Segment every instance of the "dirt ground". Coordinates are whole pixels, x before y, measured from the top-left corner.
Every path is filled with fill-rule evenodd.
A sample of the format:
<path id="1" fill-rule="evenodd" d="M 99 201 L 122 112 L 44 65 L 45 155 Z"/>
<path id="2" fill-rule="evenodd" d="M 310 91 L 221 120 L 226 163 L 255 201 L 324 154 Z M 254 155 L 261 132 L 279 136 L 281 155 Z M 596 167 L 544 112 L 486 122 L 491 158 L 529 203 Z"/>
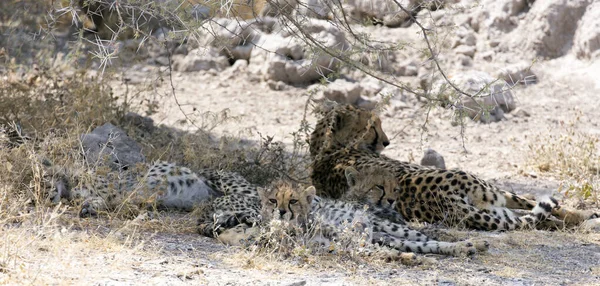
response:
<path id="1" fill-rule="evenodd" d="M 210 285 L 424 285 L 600 285 L 600 233 L 529 231 L 499 233 L 449 230 L 453 238 L 486 238 L 491 244 L 489 252 L 471 258 L 435 257 L 435 261 L 426 266 L 410 267 L 392 263 L 375 266 L 357 264 L 353 270 L 343 266 L 322 269 L 315 266 L 300 267 L 288 261 L 252 262 L 251 256 L 238 249 L 229 249 L 197 236 L 167 235 L 150 243 L 161 249 L 162 258 L 183 268 L 199 269 L 198 275 L 185 279 L 173 278 L 172 283 L 206 283 Z M 530 162 L 533 152 L 530 147 L 546 144 L 550 134 L 567 134 L 567 124 L 574 122 L 573 130 L 595 136 L 600 134 L 599 120 L 595 115 L 599 104 L 594 104 L 600 90 L 600 62 L 584 62 L 568 57 L 538 63 L 532 68 L 540 83 L 515 89 L 518 107 L 529 115 L 516 113 L 506 114 L 507 120 L 484 125 L 468 121 L 462 141 L 460 126 L 451 126 L 445 110 L 434 110 L 428 121 L 426 133 L 419 129 L 425 119 L 416 100 L 409 99 L 405 108 L 396 111 L 388 110 L 383 113 L 383 127 L 393 143 L 382 153 L 401 160 L 420 160 L 424 148 L 430 147 L 443 154 L 448 168 L 461 168 L 518 193 L 549 194 L 562 197 L 557 191 L 561 181 L 557 178 L 537 173 Z M 285 91 L 273 91 L 263 83 L 255 83 L 245 78 L 225 82 L 219 81 L 219 77 L 205 73 L 187 73 L 174 76 L 178 99 L 187 108 L 195 107 L 215 112 L 228 107 L 232 116 L 241 116 L 240 121 L 218 126 L 214 131 L 232 134 L 240 132 L 247 138 L 258 140 L 257 131 L 291 144 L 290 133 L 296 130 L 303 115 L 306 89 L 290 87 Z M 184 118 L 173 101 L 153 117 L 157 123 L 172 124 Z M 140 268 L 151 272 L 154 266 L 149 262 Z M 166 245 L 178 244 L 177 250 L 170 249 Z M 230 257 L 234 252 L 238 255 L 234 260 Z M 314 115 L 308 118 L 313 123 Z"/>
<path id="2" fill-rule="evenodd" d="M 222 245 L 214 240 L 196 235 L 193 230 L 194 217 L 190 214 L 168 213 L 161 219 L 186 221 L 184 231 L 141 232 L 134 222 L 118 230 L 69 215 L 69 228 L 59 223 L 50 226 L 25 228 L 3 226 L 0 247 L 0 284 L 67 285 L 311 285 L 600 285 L 600 233 L 575 230 L 553 232 L 543 231 L 488 232 L 441 229 L 442 236 L 452 239 L 486 239 L 490 244 L 490 251 L 470 257 L 448 257 L 433 255 L 419 255 L 427 259 L 419 266 L 406 266 L 396 262 L 376 262 L 368 260 L 344 261 L 334 255 L 314 258 L 308 261 L 265 257 L 250 250 Z M 505 115 L 506 119 L 496 123 L 484 124 L 468 121 L 464 129 L 450 123 L 451 111 L 439 108 L 433 109 L 427 118 L 422 103 L 412 96 L 393 97 L 390 107 L 382 112 L 383 128 L 392 141 L 382 154 L 401 160 L 419 162 L 425 149 L 432 148 L 444 155 L 447 168 L 460 168 L 517 193 L 538 195 L 551 194 L 562 199 L 564 193 L 558 191 L 564 180 L 556 175 L 543 173 L 536 169 L 534 150 L 555 141 L 554 136 L 576 132 L 600 138 L 600 120 L 598 116 L 600 87 L 600 59 L 580 60 L 570 54 L 559 58 L 537 61 L 531 69 L 539 81 L 535 84 L 514 87 L 518 110 Z M 271 136 L 290 147 L 293 140 L 291 133 L 298 130 L 304 114 L 308 90 L 319 86 L 285 86 L 284 90 L 272 90 L 267 83 L 248 71 L 243 70 L 234 72 L 173 72 L 172 85 L 166 81 L 157 86 L 156 93 L 170 95 L 161 98 L 159 111 L 151 116 L 156 123 L 194 131 L 194 126 L 179 123 L 185 118 L 184 113 L 228 110 L 228 114 L 240 119 L 217 125 L 212 131 L 217 135 L 228 134 L 259 141 L 259 134 Z M 115 94 L 123 93 L 126 88 L 149 86 L 154 83 L 156 72 L 165 67 L 137 66 L 124 73 L 130 86 L 115 82 L 113 87 Z M 415 27 L 398 32 L 384 27 L 372 27 L 370 31 L 381 36 L 414 37 Z M 470 69 L 492 72 L 504 63 L 476 63 Z M 567 205 L 578 206 L 577 200 L 564 200 Z M 308 113 L 308 122 L 314 125 L 316 117 Z M 517 53 L 506 56 L 519 60 Z M 142 95 L 153 97 L 155 91 Z M 451 68 L 450 73 L 462 72 Z M 600 207 L 589 203 L 587 207 Z M 426 129 L 421 128 L 427 120 Z"/>

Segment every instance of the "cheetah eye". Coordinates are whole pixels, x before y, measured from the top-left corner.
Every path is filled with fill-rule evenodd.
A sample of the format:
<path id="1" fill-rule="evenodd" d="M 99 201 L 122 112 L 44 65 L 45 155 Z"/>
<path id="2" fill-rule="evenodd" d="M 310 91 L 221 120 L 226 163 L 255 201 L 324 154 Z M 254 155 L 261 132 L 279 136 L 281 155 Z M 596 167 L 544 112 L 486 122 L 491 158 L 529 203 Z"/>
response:
<path id="1" fill-rule="evenodd" d="M 270 199 L 269 201 L 274 204 L 277 204 L 277 200 L 275 199 Z"/>
<path id="2" fill-rule="evenodd" d="M 295 204 L 299 201 L 295 199 L 291 199 L 290 202 L 290 204 Z"/>
<path id="3" fill-rule="evenodd" d="M 384 186 L 380 185 L 378 185 L 374 186 L 378 189 L 383 191 L 384 190 Z"/>

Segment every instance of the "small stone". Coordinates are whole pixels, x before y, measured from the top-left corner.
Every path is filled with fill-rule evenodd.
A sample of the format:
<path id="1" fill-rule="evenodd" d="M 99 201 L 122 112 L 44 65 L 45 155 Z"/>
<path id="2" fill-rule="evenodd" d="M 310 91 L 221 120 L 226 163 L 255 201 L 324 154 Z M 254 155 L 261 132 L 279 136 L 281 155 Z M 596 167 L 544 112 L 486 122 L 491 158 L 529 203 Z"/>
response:
<path id="1" fill-rule="evenodd" d="M 446 169 L 445 161 L 442 155 L 430 148 L 429 148 L 424 151 L 424 155 L 420 163 L 423 166 L 429 166 L 434 167 L 440 169 Z"/>
<path id="2" fill-rule="evenodd" d="M 281 81 L 268 80 L 267 83 L 268 87 L 272 90 L 279 91 L 284 90 L 287 88 L 287 84 Z"/>
<path id="3" fill-rule="evenodd" d="M 523 118 L 532 116 L 530 114 L 530 113 L 520 108 L 517 108 L 513 113 L 515 117 Z"/>
<path id="4" fill-rule="evenodd" d="M 300 280 L 300 281 L 289 283 L 291 284 L 287 284 L 287 286 L 302 286 L 306 285 L 307 281 L 306 283 L 306 280 Z"/>
<path id="5" fill-rule="evenodd" d="M 472 58 L 475 54 L 476 49 L 474 46 L 460 45 L 454 49 L 455 52 L 459 54 L 462 54 L 468 56 Z"/>

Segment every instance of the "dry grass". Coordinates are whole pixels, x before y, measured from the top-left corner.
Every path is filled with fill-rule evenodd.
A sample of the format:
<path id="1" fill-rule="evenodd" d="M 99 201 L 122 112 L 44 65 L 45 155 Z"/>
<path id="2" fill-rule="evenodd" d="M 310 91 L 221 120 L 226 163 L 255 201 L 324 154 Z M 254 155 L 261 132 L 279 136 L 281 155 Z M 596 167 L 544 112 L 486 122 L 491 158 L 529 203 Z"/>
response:
<path id="1" fill-rule="evenodd" d="M 304 121 L 296 134 L 294 150 L 286 150 L 283 145 L 268 137 L 259 142 L 249 142 L 234 136 L 215 138 L 210 133 L 211 127 L 232 119 L 226 111 L 200 114 L 203 123 L 197 132 L 184 132 L 162 126 L 150 131 L 132 122 L 126 115 L 129 111 L 151 114 L 158 101 L 149 102 L 133 107 L 131 94 L 114 94 L 109 86 L 115 79 L 109 70 L 99 79 L 96 74 L 72 68 L 81 57 L 62 58 L 56 56 L 52 34 L 41 32 L 40 28 L 57 31 L 66 27 L 51 25 L 47 16 L 50 1 L 0 1 L 0 11 L 4 12 L 16 2 L 21 9 L 0 15 L 0 44 L 4 48 L 0 53 L 0 125 L 9 126 L 16 122 L 22 126 L 24 133 L 34 139 L 13 148 L 8 148 L 8 138 L 0 137 L 0 269 L 0 284 L 76 284 L 110 278 L 122 281 L 137 281 L 136 271 L 142 271 L 145 278 L 171 274 L 179 281 L 201 276 L 195 253 L 245 269 L 281 272 L 290 271 L 294 277 L 312 274 L 345 272 L 357 277 L 355 283 L 378 283 L 413 284 L 424 276 L 436 277 L 444 273 L 458 272 L 483 265 L 501 277 L 529 277 L 533 268 L 545 273 L 553 272 L 552 264 L 543 262 L 551 257 L 540 244 L 576 257 L 586 250 L 559 249 L 573 241 L 598 245 L 598 235 L 561 232 L 539 238 L 536 231 L 509 234 L 491 243 L 497 250 L 475 262 L 465 258 L 449 258 L 442 263 L 425 264 L 415 268 L 401 268 L 409 276 L 391 279 L 374 275 L 399 268 L 396 262 L 386 263 L 388 252 L 366 244 L 364 234 L 345 228 L 339 241 L 325 249 L 313 247 L 310 243 L 311 233 L 294 237 L 285 235 L 284 227 L 275 227 L 264 233 L 266 242 L 262 247 L 252 246 L 241 251 L 237 249 L 223 250 L 214 243 L 192 251 L 164 254 L 163 234 L 181 237 L 193 234 L 192 241 L 200 240 L 195 233 L 195 213 L 188 214 L 152 212 L 150 217 L 124 218 L 118 211 L 110 212 L 98 219 L 82 219 L 76 216 L 78 205 L 61 203 L 57 205 L 50 203 L 47 198 L 44 159 L 51 161 L 54 165 L 73 170 L 72 176 L 86 172 L 79 136 L 108 121 L 122 127 L 142 146 L 147 159 L 172 161 L 192 169 L 215 168 L 238 172 L 252 182 L 263 185 L 282 176 L 304 182 L 308 173 L 304 156 L 308 128 Z M 563 181 L 563 190 L 569 195 L 598 202 L 599 175 L 598 138 L 573 132 L 566 125 L 564 134 L 538 140 L 544 144 L 532 147 L 531 165 L 541 172 L 556 176 Z M 186 263 L 173 262 L 183 252 Z M 451 237 L 473 235 L 460 233 Z M 428 269 L 429 274 L 424 275 L 421 269 Z M 535 248 L 530 244 L 536 238 Z"/>
<path id="2" fill-rule="evenodd" d="M 600 202 L 600 140 L 598 137 L 588 133 L 577 131 L 575 127 L 580 118 L 576 118 L 570 123 L 562 123 L 560 128 L 550 133 L 551 135 L 547 137 L 542 137 L 538 135 L 535 141 L 540 144 L 530 145 L 529 165 L 540 173 L 554 177 L 561 181 L 560 191 L 568 197 L 576 199 L 582 202 L 594 203 L 597 207 Z"/>

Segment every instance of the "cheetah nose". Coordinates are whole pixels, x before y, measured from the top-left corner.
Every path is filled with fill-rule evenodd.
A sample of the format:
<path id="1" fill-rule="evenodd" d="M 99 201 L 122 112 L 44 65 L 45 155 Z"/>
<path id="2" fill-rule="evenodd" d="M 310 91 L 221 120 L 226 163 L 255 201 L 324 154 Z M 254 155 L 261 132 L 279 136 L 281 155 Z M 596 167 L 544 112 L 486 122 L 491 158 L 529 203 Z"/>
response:
<path id="1" fill-rule="evenodd" d="M 391 206 L 392 205 L 393 205 L 395 201 L 394 199 L 387 199 L 387 200 Z"/>
<path id="2" fill-rule="evenodd" d="M 286 215 L 284 214 L 288 211 L 281 209 L 279 211 L 280 216 Z"/>
<path id="3" fill-rule="evenodd" d="M 390 141 L 386 141 L 388 140 L 382 142 L 382 143 L 384 147 L 388 147 L 386 146 L 390 145 Z"/>

